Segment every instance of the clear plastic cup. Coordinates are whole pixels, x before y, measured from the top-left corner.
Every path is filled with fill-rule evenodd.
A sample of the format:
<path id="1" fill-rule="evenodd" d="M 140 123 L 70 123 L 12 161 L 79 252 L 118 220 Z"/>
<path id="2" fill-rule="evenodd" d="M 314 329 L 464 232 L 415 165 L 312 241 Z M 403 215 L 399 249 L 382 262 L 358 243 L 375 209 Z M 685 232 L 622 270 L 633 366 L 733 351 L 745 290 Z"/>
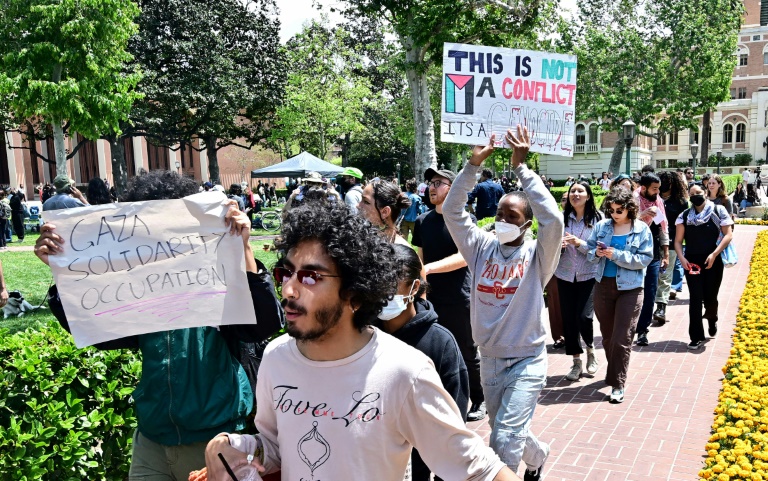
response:
<path id="1" fill-rule="evenodd" d="M 262 479 L 256 467 L 252 465 L 244 465 L 234 470 L 234 472 L 238 480 L 239 481 L 261 481 Z"/>

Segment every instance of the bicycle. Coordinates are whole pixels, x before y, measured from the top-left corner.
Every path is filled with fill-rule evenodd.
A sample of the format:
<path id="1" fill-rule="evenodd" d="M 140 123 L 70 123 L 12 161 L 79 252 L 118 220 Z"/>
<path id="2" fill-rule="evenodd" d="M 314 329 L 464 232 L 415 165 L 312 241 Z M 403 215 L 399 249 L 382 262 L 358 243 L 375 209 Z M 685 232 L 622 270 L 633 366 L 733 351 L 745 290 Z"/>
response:
<path id="1" fill-rule="evenodd" d="M 260 212 L 254 213 L 252 223 L 252 229 L 262 229 L 272 232 L 279 231 L 282 225 L 282 221 L 280 213 L 275 211 L 264 211 Z"/>

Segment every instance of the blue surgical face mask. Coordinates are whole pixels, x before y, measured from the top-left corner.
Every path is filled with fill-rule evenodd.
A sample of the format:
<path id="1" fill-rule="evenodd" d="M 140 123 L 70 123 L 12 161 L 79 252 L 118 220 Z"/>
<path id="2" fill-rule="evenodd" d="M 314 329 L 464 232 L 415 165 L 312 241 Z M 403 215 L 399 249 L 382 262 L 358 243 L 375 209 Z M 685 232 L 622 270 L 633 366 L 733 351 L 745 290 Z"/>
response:
<path id="1" fill-rule="evenodd" d="M 415 295 L 413 293 L 408 295 L 395 295 L 382 310 L 377 319 L 384 321 L 389 321 L 399 316 L 407 307 L 409 303 L 413 302 Z M 416 281 L 414 280 L 409 291 L 410 292 L 412 291 Z"/>

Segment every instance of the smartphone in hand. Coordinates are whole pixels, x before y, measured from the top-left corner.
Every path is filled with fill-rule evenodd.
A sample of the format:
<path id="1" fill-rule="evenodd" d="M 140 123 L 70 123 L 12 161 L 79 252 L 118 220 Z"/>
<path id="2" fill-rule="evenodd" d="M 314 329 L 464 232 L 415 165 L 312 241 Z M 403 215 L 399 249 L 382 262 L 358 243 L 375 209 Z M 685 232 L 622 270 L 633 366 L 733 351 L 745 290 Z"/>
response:
<path id="1" fill-rule="evenodd" d="M 601 241 L 597 241 L 597 246 L 601 249 L 607 249 L 608 247 L 605 243 Z"/>

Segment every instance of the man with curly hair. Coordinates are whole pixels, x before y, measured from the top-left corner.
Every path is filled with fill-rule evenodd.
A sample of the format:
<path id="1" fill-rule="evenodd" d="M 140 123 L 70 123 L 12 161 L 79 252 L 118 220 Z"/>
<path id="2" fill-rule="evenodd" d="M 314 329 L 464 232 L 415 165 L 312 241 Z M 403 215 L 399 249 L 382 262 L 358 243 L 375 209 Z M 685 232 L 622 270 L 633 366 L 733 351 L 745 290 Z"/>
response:
<path id="1" fill-rule="evenodd" d="M 470 160 L 454 181 L 443 205 L 445 223 L 472 275 L 471 306 L 472 333 L 481 353 L 480 369 L 487 410 L 492 429 L 490 445 L 507 465 L 516 472 L 521 460 L 526 464 L 525 481 L 538 481 L 551 448 L 536 438 L 529 430 L 539 394 L 546 382 L 547 360 L 545 344 L 546 332 L 543 320 L 543 289 L 553 274 L 558 263 L 563 233 L 563 218 L 554 199 L 538 176 L 527 168 L 524 162 L 530 146 L 530 139 L 527 128 L 518 126 L 517 136 L 510 129 L 506 134 L 506 141 L 515 148 L 511 160 L 515 174 L 522 182 L 524 192 L 511 192 L 500 200 L 495 219 L 495 236 L 474 225 L 464 207 L 468 193 L 473 187 L 475 176 L 483 161 L 493 152 L 493 139 L 484 147 L 476 147 Z M 525 241 L 525 231 L 532 226 L 534 215 L 538 221 L 538 235 L 536 240 Z"/>
<path id="2" fill-rule="evenodd" d="M 257 469 L 262 474 L 280 471 L 282 479 L 367 479 L 403 481 L 412 447 L 416 447 L 430 469 L 445 479 L 491 480 L 518 479 L 483 442 L 479 436 L 465 427 L 455 403 L 443 386 L 433 364 L 423 353 L 370 325 L 397 291 L 398 275 L 393 246 L 370 224 L 344 204 L 321 201 L 302 205 L 288 212 L 277 245 L 281 258 L 274 272 L 277 283 L 281 283 L 287 334 L 271 342 L 263 357 L 256 392 L 259 407 L 255 420 L 258 436 L 222 434 L 210 441 L 207 451 L 207 479 L 229 481 L 220 453 L 232 470 Z"/>

